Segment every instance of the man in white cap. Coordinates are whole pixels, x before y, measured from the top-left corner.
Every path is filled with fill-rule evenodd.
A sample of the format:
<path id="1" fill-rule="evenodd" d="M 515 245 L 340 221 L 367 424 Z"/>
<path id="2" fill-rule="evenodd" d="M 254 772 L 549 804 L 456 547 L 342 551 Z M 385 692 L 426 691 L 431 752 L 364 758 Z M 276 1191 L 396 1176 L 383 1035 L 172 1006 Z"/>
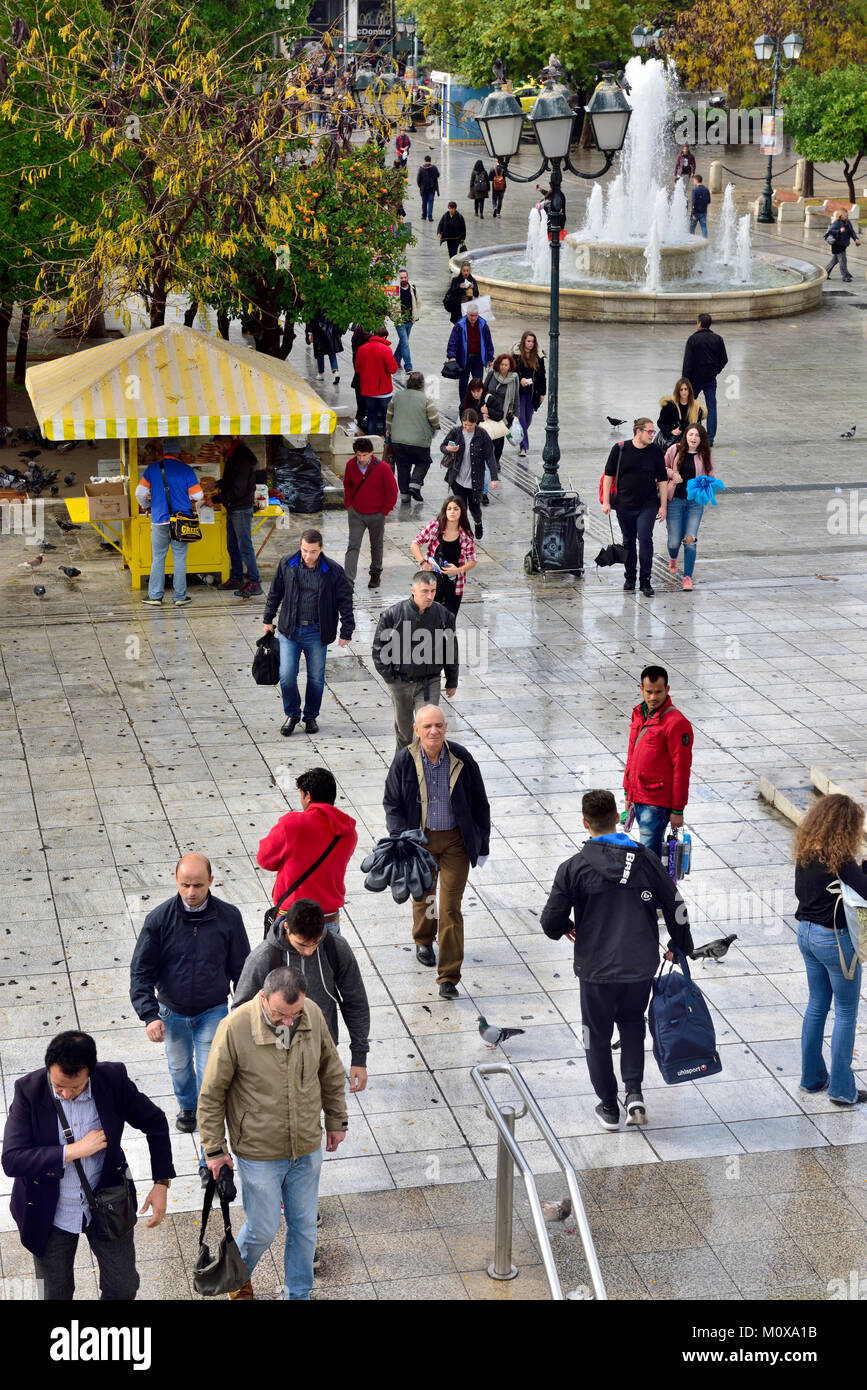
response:
<path id="1" fill-rule="evenodd" d="M 173 557 L 173 596 L 176 607 L 191 603 L 186 591 L 187 542 L 170 540 L 170 517 L 177 513 L 191 515 L 194 503 L 203 501 L 204 493 L 193 469 L 180 461 L 180 442 L 176 437 L 162 440 L 163 458 L 149 465 L 142 475 L 135 492 L 140 508 L 151 513 L 151 539 L 152 561 L 147 596 L 143 602 L 148 606 L 161 606 L 165 584 L 165 562 L 170 543 Z"/>

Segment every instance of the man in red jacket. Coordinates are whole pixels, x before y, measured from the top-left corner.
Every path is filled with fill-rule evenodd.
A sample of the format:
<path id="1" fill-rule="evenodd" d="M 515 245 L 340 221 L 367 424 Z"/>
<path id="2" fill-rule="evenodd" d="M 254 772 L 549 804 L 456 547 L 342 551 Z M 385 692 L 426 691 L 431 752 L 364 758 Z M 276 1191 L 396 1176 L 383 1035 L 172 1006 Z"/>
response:
<path id="1" fill-rule="evenodd" d="M 366 407 L 366 427 L 369 435 L 384 435 L 387 409 L 393 393 L 393 376 L 400 369 L 390 349 L 387 330 L 380 326 L 357 351 L 355 363 L 359 379 L 359 390 Z"/>
<path id="2" fill-rule="evenodd" d="M 332 772 L 322 768 L 315 768 L 301 774 L 295 781 L 300 794 L 302 810 L 285 814 L 259 845 L 256 862 L 264 869 L 278 872 L 272 891 L 272 902 L 285 912 L 296 899 L 313 899 L 321 906 L 328 929 L 339 935 L 339 911 L 345 902 L 345 873 L 358 842 L 355 820 L 335 807 L 336 783 Z M 322 863 L 280 904 L 281 897 L 323 854 L 335 837 L 339 838 Z"/>
<path id="3" fill-rule="evenodd" d="M 372 440 L 363 436 L 354 441 L 354 457 L 347 462 L 344 477 L 344 498 L 348 515 L 349 541 L 344 560 L 344 571 L 349 583 L 354 587 L 361 544 L 365 533 L 369 532 L 371 558 L 369 588 L 379 587 L 382 572 L 385 519 L 397 501 L 398 489 L 392 470 L 386 463 L 374 456 Z"/>
<path id="4" fill-rule="evenodd" d="M 663 836 L 667 823 L 675 830 L 683 827 L 683 813 L 688 797 L 693 741 L 693 726 L 673 705 L 670 695 L 667 672 L 662 666 L 650 665 L 642 671 L 640 688 L 643 702 L 633 709 L 626 766 L 623 782 L 628 807 L 634 806 L 641 843 L 658 854 L 662 853 Z"/>

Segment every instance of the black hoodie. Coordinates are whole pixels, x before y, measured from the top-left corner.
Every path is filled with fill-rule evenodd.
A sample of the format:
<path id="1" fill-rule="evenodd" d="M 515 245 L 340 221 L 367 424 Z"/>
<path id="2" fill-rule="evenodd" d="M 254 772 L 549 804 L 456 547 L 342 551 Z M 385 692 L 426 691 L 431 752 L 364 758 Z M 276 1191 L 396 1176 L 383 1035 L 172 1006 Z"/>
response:
<path id="1" fill-rule="evenodd" d="M 693 950 L 685 902 L 657 856 L 636 842 L 624 842 L 617 843 L 601 838 L 590 839 L 577 854 L 559 866 L 540 924 L 546 936 L 557 940 L 575 927 L 574 972 L 587 983 L 632 983 L 651 979 L 660 965 L 657 908 L 661 908 L 672 942 L 686 954 Z"/>

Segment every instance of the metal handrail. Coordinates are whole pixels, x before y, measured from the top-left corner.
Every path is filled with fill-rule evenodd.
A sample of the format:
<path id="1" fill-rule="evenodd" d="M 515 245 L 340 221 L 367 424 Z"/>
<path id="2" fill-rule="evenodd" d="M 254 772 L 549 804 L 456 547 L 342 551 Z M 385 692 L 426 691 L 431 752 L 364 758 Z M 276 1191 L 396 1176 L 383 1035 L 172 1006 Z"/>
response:
<path id="1" fill-rule="evenodd" d="M 486 1078 L 493 1075 L 506 1075 L 513 1083 L 565 1177 L 572 1204 L 572 1211 L 583 1245 L 596 1298 L 607 1301 L 607 1295 L 573 1165 L 568 1157 L 517 1067 L 506 1062 L 491 1062 L 472 1067 L 471 1076 L 498 1131 L 500 1156 L 506 1150 L 522 1176 L 541 1249 L 542 1258 L 552 1297 L 556 1301 L 565 1301 L 557 1271 L 534 1177 L 529 1164 L 487 1084 Z M 498 1187 L 503 1165 L 498 1163 Z M 498 1239 L 498 1254 L 503 1243 Z M 567 1293 L 566 1298 L 575 1296 Z"/>

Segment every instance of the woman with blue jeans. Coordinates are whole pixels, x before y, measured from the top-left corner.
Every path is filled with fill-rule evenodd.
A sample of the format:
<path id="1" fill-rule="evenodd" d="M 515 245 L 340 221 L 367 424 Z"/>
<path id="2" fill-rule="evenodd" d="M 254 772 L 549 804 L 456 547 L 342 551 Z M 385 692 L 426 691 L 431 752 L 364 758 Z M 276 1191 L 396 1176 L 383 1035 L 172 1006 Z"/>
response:
<path id="1" fill-rule="evenodd" d="M 697 536 L 704 506 L 688 497 L 686 484 L 697 476 L 714 474 L 707 433 L 701 425 L 693 424 L 687 429 L 682 440 L 672 445 L 665 454 L 665 464 L 668 477 L 667 536 L 669 556 L 669 573 L 677 576 L 679 552 L 682 544 L 684 556 L 683 590 L 690 591 L 693 586 L 692 577 L 695 565 Z"/>
<path id="2" fill-rule="evenodd" d="M 799 949 L 805 962 L 810 997 L 804 1014 L 801 1039 L 801 1090 L 811 1093 L 827 1091 L 832 1105 L 848 1107 L 867 1101 L 867 1091 L 858 1089 L 852 1067 L 862 971 L 857 961 L 838 894 L 829 888 L 839 879 L 867 899 L 867 861 L 859 862 L 865 821 L 865 810 L 848 796 L 834 794 L 823 797 L 807 814 L 796 832 L 794 849 Z M 834 1021 L 830 1051 L 830 1070 L 821 1052 L 826 1019 L 833 1001 Z"/>

